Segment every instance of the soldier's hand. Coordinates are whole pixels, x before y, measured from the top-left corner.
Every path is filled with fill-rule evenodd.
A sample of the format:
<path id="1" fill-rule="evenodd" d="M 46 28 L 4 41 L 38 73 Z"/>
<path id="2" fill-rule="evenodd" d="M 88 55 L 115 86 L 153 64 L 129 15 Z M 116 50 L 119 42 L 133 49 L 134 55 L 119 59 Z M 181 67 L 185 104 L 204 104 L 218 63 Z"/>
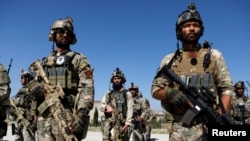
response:
<path id="1" fill-rule="evenodd" d="M 109 114 L 112 114 L 113 110 L 112 106 L 108 105 L 106 105 L 105 110 L 106 108 L 105 112 Z"/>
<path id="2" fill-rule="evenodd" d="M 126 133 L 128 131 L 128 127 L 130 126 L 126 125 L 122 128 L 122 133 Z"/>
<path id="3" fill-rule="evenodd" d="M 173 105 L 177 106 L 185 104 L 191 101 L 184 95 L 182 91 L 177 90 L 169 88 L 168 89 L 170 90 L 167 90 L 166 96 L 169 102 Z"/>
<path id="4" fill-rule="evenodd" d="M 136 121 L 140 122 L 144 120 L 143 119 L 141 116 L 136 116 Z"/>
<path id="5" fill-rule="evenodd" d="M 33 81 L 29 82 L 28 86 L 30 93 L 28 94 L 32 97 L 38 98 L 43 97 L 44 97 L 44 95 L 46 91 L 43 84 L 40 83 L 36 81 Z"/>

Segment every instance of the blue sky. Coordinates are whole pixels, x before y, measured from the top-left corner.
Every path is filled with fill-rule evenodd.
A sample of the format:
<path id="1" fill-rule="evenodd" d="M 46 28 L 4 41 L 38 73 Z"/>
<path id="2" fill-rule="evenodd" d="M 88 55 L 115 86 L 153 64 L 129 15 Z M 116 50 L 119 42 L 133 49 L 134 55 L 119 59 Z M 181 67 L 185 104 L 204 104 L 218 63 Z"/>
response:
<path id="1" fill-rule="evenodd" d="M 136 83 L 144 96 L 149 99 L 153 110 L 161 111 L 160 102 L 152 98 L 150 91 L 153 78 L 162 58 L 167 54 L 175 51 L 177 41 L 175 31 L 175 23 L 179 14 L 183 11 L 187 9 L 187 5 L 192 1 L 182 0 L 74 0 L 70 1 L 66 0 L 43 0 L 39 1 L 29 0 L 24 1 L 16 0 L 2 0 L 0 6 L 0 17 L 1 21 L 0 26 L 0 60 L 8 69 L 10 59 L 13 58 L 10 74 L 12 91 L 11 96 L 15 95 L 21 86 L 20 81 L 20 69 L 26 69 L 35 59 L 41 59 L 49 54 L 52 49 L 52 42 L 48 41 L 48 36 L 50 28 L 54 21 L 60 18 L 65 18 L 69 16 L 73 17 L 75 31 L 78 41 L 71 49 L 85 54 L 94 68 L 95 90 L 95 100 L 101 100 L 104 94 L 109 88 L 109 80 L 114 69 L 118 67 L 124 72 L 127 80 L 126 87 L 132 82 Z M 220 50 L 223 54 L 231 74 L 234 83 L 239 80 L 250 81 L 249 69 L 250 38 L 249 40 L 250 27 L 249 29 L 250 21 L 247 15 L 250 13 L 249 7 L 250 3 L 248 0 L 206 0 L 193 0 L 196 4 L 197 8 L 201 15 L 205 26 L 204 34 L 200 40 L 201 43 L 207 40 L 213 43 L 213 48 Z"/>

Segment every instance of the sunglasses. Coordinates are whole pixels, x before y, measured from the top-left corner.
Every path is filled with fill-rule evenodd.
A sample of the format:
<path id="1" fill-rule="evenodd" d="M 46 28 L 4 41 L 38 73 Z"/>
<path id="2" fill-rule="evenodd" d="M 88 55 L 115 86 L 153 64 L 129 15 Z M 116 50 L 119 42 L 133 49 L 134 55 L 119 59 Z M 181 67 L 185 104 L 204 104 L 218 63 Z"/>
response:
<path id="1" fill-rule="evenodd" d="M 21 79 L 27 78 L 25 76 L 21 76 Z"/>
<path id="2" fill-rule="evenodd" d="M 61 36 L 63 36 L 65 33 L 70 36 L 73 36 L 73 32 L 69 30 L 61 29 L 57 29 L 56 32 L 58 34 Z"/>

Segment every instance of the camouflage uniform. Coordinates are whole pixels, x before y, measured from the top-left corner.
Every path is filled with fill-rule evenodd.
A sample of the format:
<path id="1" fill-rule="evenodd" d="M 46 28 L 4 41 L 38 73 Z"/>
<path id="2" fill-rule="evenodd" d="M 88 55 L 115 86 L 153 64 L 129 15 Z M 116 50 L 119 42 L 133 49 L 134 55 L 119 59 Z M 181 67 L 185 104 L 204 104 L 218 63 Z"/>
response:
<path id="1" fill-rule="evenodd" d="M 3 64 L 0 63 L 0 104 L 1 102 L 0 107 L 0 128 L 1 126 L 0 131 L 0 139 L 4 137 L 2 136 L 5 136 L 7 132 L 7 123 L 5 122 L 6 116 L 6 110 L 9 105 L 9 98 L 11 89 L 10 88 L 10 82 L 11 82 L 7 71 L 4 67 Z"/>
<path id="2" fill-rule="evenodd" d="M 213 99 L 218 105 L 219 101 L 215 101 L 220 97 L 219 94 L 225 97 L 231 97 L 233 94 L 233 87 L 231 77 L 221 52 L 215 49 L 211 49 L 210 43 L 206 42 L 201 46 L 198 42 L 199 38 L 203 35 L 203 23 L 199 14 L 195 7 L 194 3 L 190 3 L 189 9 L 181 13 L 176 23 L 176 31 L 177 39 L 182 41 L 183 48 L 179 50 L 179 45 L 176 52 L 177 53 L 172 53 L 164 57 L 157 72 L 157 74 L 152 83 L 151 90 L 152 97 L 161 100 L 161 104 L 164 109 L 170 113 L 171 113 L 174 119 L 172 130 L 170 134 L 169 141 L 196 141 L 206 139 L 207 129 L 205 123 L 207 123 L 207 119 L 207 118 L 201 115 L 194 118 L 194 120 L 190 127 L 184 127 L 180 121 L 187 109 L 189 109 L 188 100 L 181 90 L 178 84 L 169 80 L 158 72 L 162 69 L 163 66 L 170 63 L 171 70 L 175 73 L 182 79 L 185 84 L 189 85 L 193 81 L 195 81 L 192 76 L 197 76 L 202 79 L 194 85 L 198 90 L 199 88 L 198 86 L 206 84 L 207 88 L 208 88 L 217 95 L 217 99 Z M 192 38 L 188 36 L 191 31 L 191 27 L 193 31 L 195 31 L 196 38 Z M 203 83 L 204 77 L 208 77 L 208 83 Z M 229 100 L 226 106 L 227 106 L 227 111 L 230 104 Z M 214 121 L 208 121 L 209 123 Z"/>
<path id="3" fill-rule="evenodd" d="M 94 100 L 94 81 L 93 70 L 85 55 L 81 54 L 81 53 L 70 50 L 69 44 L 74 44 L 77 42 L 72 23 L 73 23 L 73 19 L 69 17 L 68 18 L 56 20 L 51 28 L 49 36 L 49 41 L 55 41 L 57 45 L 57 49 L 60 48 L 66 48 L 61 52 L 53 51 L 50 55 L 42 60 L 42 66 L 49 80 L 53 84 L 60 84 L 60 86 L 63 90 L 64 94 L 64 98 L 59 100 L 65 109 L 63 113 L 59 113 L 63 116 L 66 112 L 67 116 L 61 118 L 70 118 L 70 120 L 66 121 L 68 126 L 65 130 L 66 134 L 71 134 L 70 137 L 73 135 L 79 140 L 86 138 L 89 124 L 89 111 L 93 108 Z M 50 107 L 49 103 L 45 100 L 41 101 L 41 98 L 37 98 L 38 100 L 38 109 L 39 111 L 37 128 L 38 140 L 48 140 L 61 141 L 66 140 L 65 133 L 62 133 L 62 129 L 60 129 L 58 123 L 61 120 L 53 118 L 53 113 L 60 111 L 54 106 L 54 105 Z M 36 90 L 43 86 L 36 85 L 36 82 L 30 84 L 30 90 Z M 61 45 L 65 43 L 56 40 L 64 37 L 64 40 L 70 39 L 70 43 L 66 45 Z M 40 76 L 36 76 L 37 81 L 39 81 Z M 40 93 L 42 90 L 38 92 Z M 31 67 L 32 70 L 32 64 Z"/>
<path id="4" fill-rule="evenodd" d="M 147 108 L 147 113 L 145 117 L 145 124 L 146 128 L 145 126 L 145 131 L 144 135 L 145 141 L 150 141 L 151 135 L 151 130 L 152 126 L 151 128 L 151 122 L 154 117 L 154 111 L 150 109 L 150 104 L 148 100 L 149 99 L 146 99 L 148 107 Z"/>
<path id="5" fill-rule="evenodd" d="M 15 127 L 15 140 L 18 141 L 35 141 L 36 121 L 35 122 L 36 116 L 36 108 L 35 110 L 33 104 L 34 106 L 35 101 L 32 100 L 29 94 L 29 92 L 27 86 L 28 82 L 32 80 L 33 78 L 32 74 L 30 72 L 26 71 L 22 71 L 21 74 L 21 82 L 23 86 L 22 87 L 18 92 L 14 98 L 12 98 L 14 102 L 15 105 L 12 105 L 19 109 L 13 109 L 13 112 L 15 113 L 10 113 L 16 118 Z M 20 113 L 17 113 L 16 110 L 19 110 Z M 18 115 L 18 114 L 22 114 L 23 115 Z"/>
<path id="6" fill-rule="evenodd" d="M 230 113 L 234 119 L 236 123 L 237 124 L 241 125 L 246 124 L 250 125 L 250 98 L 248 96 L 244 95 L 245 87 L 244 82 L 242 81 L 238 81 L 240 82 L 235 83 L 235 95 L 233 97 L 232 102 L 232 106 L 230 112 Z M 237 90 L 240 89 L 242 90 Z M 242 92 L 239 92 L 240 91 Z"/>
<path id="7" fill-rule="evenodd" d="M 22 111 L 24 118 L 26 118 L 25 120 L 29 121 L 29 124 L 26 125 L 30 126 L 29 125 L 33 127 L 31 131 L 30 129 L 31 129 L 30 127 L 26 127 L 25 123 L 22 122 L 22 119 L 20 119 L 17 117 L 17 119 L 15 123 L 15 140 L 18 141 L 34 141 L 35 139 L 36 124 L 34 120 L 34 124 L 33 122 L 34 118 L 31 114 L 31 108 L 32 102 L 31 98 L 27 95 L 28 92 L 26 88 L 24 87 L 25 88 L 21 88 L 16 96 L 13 100 L 18 109 L 18 110 Z M 18 116 L 19 115 L 14 115 L 17 116 Z M 30 125 L 33 124 L 35 125 Z"/>
<path id="8" fill-rule="evenodd" d="M 113 83 L 113 77 L 117 77 L 121 78 L 121 82 L 119 82 L 119 88 L 114 88 L 114 83 L 113 85 L 113 90 L 110 90 L 105 93 L 101 101 L 101 105 L 100 110 L 104 113 L 105 117 L 102 121 L 103 128 L 102 129 L 103 141 L 119 141 L 117 140 L 125 141 L 129 141 L 129 138 L 131 134 L 132 118 L 132 103 L 131 103 L 128 91 L 123 85 L 126 81 L 124 74 L 118 68 L 113 72 L 112 77 L 110 82 Z M 108 113 L 106 107 L 107 106 L 111 106 L 113 109 L 112 114 Z M 126 126 L 128 127 L 126 131 L 122 129 Z M 117 127 L 118 124 L 121 127 Z"/>
<path id="9" fill-rule="evenodd" d="M 133 103 L 133 127 L 134 125 L 132 136 L 132 140 L 135 141 L 145 141 L 146 139 L 146 129 L 150 126 L 147 126 L 147 119 L 149 115 L 150 110 L 149 107 L 149 101 L 145 98 L 144 98 L 137 85 L 133 83 L 132 82 L 130 88 L 129 86 L 129 91 L 132 98 L 129 99 L 133 102 L 130 103 Z M 150 139 L 151 138 L 147 139 L 150 140 Z"/>

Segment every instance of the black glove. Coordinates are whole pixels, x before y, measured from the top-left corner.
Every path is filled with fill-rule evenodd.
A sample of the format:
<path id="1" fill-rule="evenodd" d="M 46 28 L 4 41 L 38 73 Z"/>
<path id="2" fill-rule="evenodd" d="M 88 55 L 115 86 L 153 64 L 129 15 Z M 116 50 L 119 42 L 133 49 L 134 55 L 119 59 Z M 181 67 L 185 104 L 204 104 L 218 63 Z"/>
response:
<path id="1" fill-rule="evenodd" d="M 186 104 L 189 100 L 183 93 L 182 91 L 177 90 L 170 88 L 168 88 L 166 95 L 169 102 L 173 105 L 177 106 L 179 105 Z"/>
<path id="2" fill-rule="evenodd" d="M 46 91 L 43 84 L 40 83 L 36 81 L 30 81 L 28 85 L 29 90 L 29 94 L 31 97 L 36 99 L 44 96 L 44 94 L 43 96 L 44 92 L 46 92 Z"/>
<path id="3" fill-rule="evenodd" d="M 76 137 L 80 140 L 85 138 L 87 134 L 89 123 L 89 117 L 90 116 L 86 115 L 80 111 L 79 111 L 77 115 L 74 116 L 74 120 L 72 126 L 72 131 Z"/>

